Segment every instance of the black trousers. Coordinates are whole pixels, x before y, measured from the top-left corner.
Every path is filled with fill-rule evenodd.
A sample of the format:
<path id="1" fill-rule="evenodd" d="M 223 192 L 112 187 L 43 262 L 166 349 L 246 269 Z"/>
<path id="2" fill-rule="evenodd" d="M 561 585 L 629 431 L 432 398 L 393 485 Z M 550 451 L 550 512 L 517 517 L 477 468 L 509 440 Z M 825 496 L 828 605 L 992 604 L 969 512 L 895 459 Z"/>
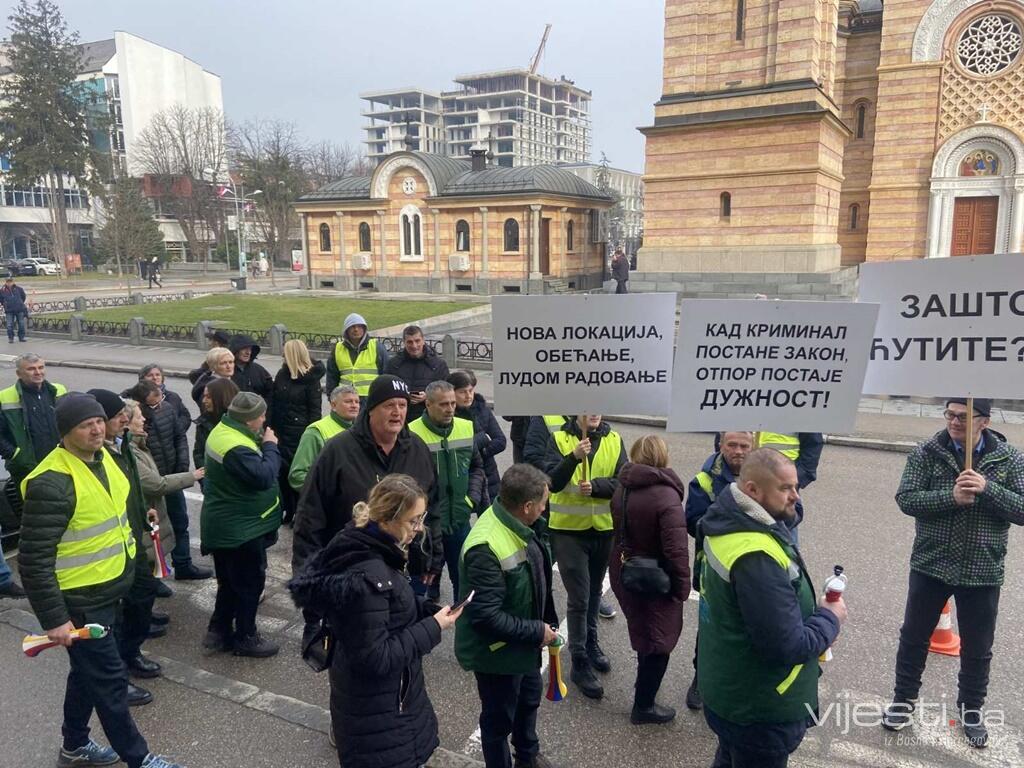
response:
<path id="1" fill-rule="evenodd" d="M 115 632 L 120 657 L 127 662 L 139 655 L 143 643 L 147 638 L 152 618 L 152 612 L 155 599 L 155 587 L 157 580 L 150 573 L 136 570 L 135 577 L 131 590 L 121 603 L 121 608 Z M 146 558 L 145 553 L 141 553 L 142 558 Z"/>
<path id="2" fill-rule="evenodd" d="M 927 657 L 930 637 L 938 621 L 942 608 L 951 596 L 955 598 L 959 632 L 961 640 L 958 704 L 973 710 L 981 709 L 986 699 L 1000 591 L 998 586 L 974 587 L 953 586 L 911 569 L 905 614 L 896 661 L 895 701 L 906 701 L 917 698 Z"/>
<path id="3" fill-rule="evenodd" d="M 742 745 L 727 744 L 720 737 L 712 768 L 786 768 L 789 758 L 788 754 L 767 755 L 762 753 L 753 753 L 745 750 Z"/>
<path id="4" fill-rule="evenodd" d="M 296 511 L 299 497 L 299 493 L 293 488 L 288 480 L 288 474 L 290 470 L 291 461 L 287 461 L 282 460 L 278 478 L 279 496 L 284 522 L 288 522 L 293 519 Z"/>
<path id="5" fill-rule="evenodd" d="M 537 713 L 544 687 L 539 669 L 529 674 L 521 675 L 508 675 L 475 673 L 482 706 L 480 718 L 481 742 L 486 768 L 511 768 L 513 763 L 509 745 L 509 735 L 518 760 L 528 762 L 539 753 L 539 741 L 536 730 Z"/>
<path id="6" fill-rule="evenodd" d="M 634 707 L 642 709 L 648 709 L 655 703 L 655 699 L 668 666 L 670 655 L 666 654 L 638 654 L 637 676 L 635 684 Z"/>
<path id="7" fill-rule="evenodd" d="M 209 623 L 209 629 L 228 637 L 242 638 L 251 636 L 256 630 L 256 618 L 260 596 L 265 586 L 267 561 L 266 554 L 268 537 L 259 537 L 232 549 L 216 549 L 212 551 L 216 571 L 217 589 L 214 610 Z"/>
<path id="8" fill-rule="evenodd" d="M 110 745 L 130 768 L 139 768 L 149 751 L 146 741 L 139 732 L 129 711 L 127 700 L 128 675 L 126 667 L 119 654 L 114 634 L 108 634 L 105 638 L 74 642 L 68 649 L 70 665 L 64 702 L 63 739 L 65 749 L 73 750 L 85 745 L 90 737 L 89 721 L 95 710 Z M 72 615 L 72 621 L 77 628 L 91 622 L 111 627 L 116 621 L 116 606 L 112 605 L 104 608 Z"/>
<path id="9" fill-rule="evenodd" d="M 616 294 L 628 294 L 627 281 L 620 281 L 616 280 Z"/>

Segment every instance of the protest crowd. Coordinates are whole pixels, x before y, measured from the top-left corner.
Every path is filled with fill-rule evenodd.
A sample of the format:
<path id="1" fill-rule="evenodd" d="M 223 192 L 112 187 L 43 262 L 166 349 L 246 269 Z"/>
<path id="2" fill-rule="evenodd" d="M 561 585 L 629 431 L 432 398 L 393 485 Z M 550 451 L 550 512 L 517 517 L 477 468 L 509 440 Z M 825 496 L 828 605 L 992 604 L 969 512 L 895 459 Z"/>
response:
<path id="1" fill-rule="evenodd" d="M 351 314 L 329 359 L 315 362 L 301 340 L 287 341 L 280 371 L 265 370 L 254 339 L 214 331 L 205 360 L 190 376 L 198 417 L 165 384 L 160 364 L 145 365 L 130 389 L 74 392 L 49 379 L 44 360 L 30 352 L 17 357 L 17 380 L 0 392 L 0 453 L 11 476 L 3 492 L 22 520 L 18 583 L 0 556 L 0 597 L 27 598 L 47 638 L 66 649 L 70 663 L 57 765 L 180 768 L 173 758 L 159 755 L 135 725 L 130 708 L 154 700 L 138 682 L 162 673 L 142 650 L 147 639 L 173 631 L 173 618 L 156 607 L 175 581 L 216 578 L 216 601 L 202 643 L 208 650 L 259 660 L 274 657 L 280 647 L 257 628 L 269 548 L 277 545 L 280 525 L 293 526 L 291 596 L 304 617 L 303 658 L 330 680 L 333 743 L 345 768 L 422 767 L 439 745 L 438 725 L 422 669 L 423 658 L 442 642 L 452 643 L 460 665 L 477 680 L 481 751 L 488 768 L 554 767 L 537 735 L 544 655 L 561 648 L 572 692 L 594 700 L 605 696 L 601 678 L 616 664 L 636 666 L 631 726 L 655 726 L 673 721 L 677 711 L 657 696 L 672 653 L 678 652 L 685 604 L 699 592 L 698 630 L 685 706 L 702 712 L 718 743 L 714 768 L 784 767 L 814 720 L 821 664 L 848 619 L 839 574 L 809 574 L 799 546 L 799 528 L 815 517 L 799 496 L 817 477 L 822 434 L 731 430 L 708 435 L 709 455 L 701 467 L 673 468 L 665 440 L 651 433 L 628 445 L 608 421 L 594 413 L 508 417 L 509 435 L 480 394 L 472 371 L 450 370 L 414 325 L 404 330 L 402 351 L 390 356 L 359 315 Z M 1009 525 L 1024 525 L 1024 456 L 989 425 L 991 401 L 951 396 L 945 403 L 945 428 L 910 453 L 895 500 L 917 527 L 885 729 L 911 726 L 932 633 L 950 596 L 957 600 L 963 641 L 957 702 L 963 736 L 972 748 L 986 747 L 985 702 Z M 601 647 L 602 620 L 616 613 L 602 598 L 606 574 L 626 622 L 634 659 L 612 658 Z M 189 524 L 184 490 L 203 491 L 199 531 Z M 193 562 L 191 542 L 197 536 L 214 569 Z M 511 442 L 514 464 L 501 475 L 495 459 Z M 109 747 L 92 737 L 88 722 L 96 711 Z M 87 624 L 110 628 L 101 638 L 75 639 Z M 448 579 L 456 604 L 441 604 L 440 586 Z M 556 573 L 566 594 L 564 606 L 552 596 Z"/>

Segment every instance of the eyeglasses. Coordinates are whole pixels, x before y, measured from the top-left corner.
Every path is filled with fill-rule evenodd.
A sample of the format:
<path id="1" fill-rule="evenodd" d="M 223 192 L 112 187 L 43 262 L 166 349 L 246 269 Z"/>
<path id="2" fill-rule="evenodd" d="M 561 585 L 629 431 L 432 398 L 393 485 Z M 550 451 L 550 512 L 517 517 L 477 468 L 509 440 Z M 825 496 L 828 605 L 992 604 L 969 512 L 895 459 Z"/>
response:
<path id="1" fill-rule="evenodd" d="M 415 529 L 421 529 L 425 527 L 425 521 L 426 513 L 418 516 L 410 521 L 411 526 Z"/>
<path id="2" fill-rule="evenodd" d="M 944 417 L 947 422 L 954 422 L 965 423 L 969 420 L 976 417 L 965 412 L 961 413 L 954 412 L 950 410 L 945 410 L 943 414 Z"/>

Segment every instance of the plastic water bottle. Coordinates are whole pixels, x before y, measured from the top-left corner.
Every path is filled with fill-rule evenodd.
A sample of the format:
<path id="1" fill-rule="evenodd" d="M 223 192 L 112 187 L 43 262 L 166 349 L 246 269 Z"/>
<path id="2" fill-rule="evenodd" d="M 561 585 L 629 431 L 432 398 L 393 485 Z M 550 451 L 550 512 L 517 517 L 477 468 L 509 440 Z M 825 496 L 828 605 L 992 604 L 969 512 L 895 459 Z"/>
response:
<path id="1" fill-rule="evenodd" d="M 847 577 L 844 572 L 844 568 L 840 565 L 835 565 L 833 571 L 833 575 L 828 578 L 825 583 L 825 599 L 827 603 L 834 603 L 839 601 L 843 597 L 847 584 Z M 834 658 L 830 647 L 819 657 L 819 661 L 824 662 L 830 661 Z"/>

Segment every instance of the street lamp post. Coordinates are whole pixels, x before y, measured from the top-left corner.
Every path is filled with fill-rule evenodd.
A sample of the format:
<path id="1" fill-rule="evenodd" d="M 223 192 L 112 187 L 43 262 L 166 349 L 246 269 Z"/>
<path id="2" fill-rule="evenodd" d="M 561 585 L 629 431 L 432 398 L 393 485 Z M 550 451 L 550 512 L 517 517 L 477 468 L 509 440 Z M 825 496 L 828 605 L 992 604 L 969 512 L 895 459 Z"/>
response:
<path id="1" fill-rule="evenodd" d="M 229 176 L 225 182 L 217 182 L 215 169 L 205 168 L 204 173 L 210 173 L 214 183 L 221 183 L 231 191 L 235 209 L 236 223 L 237 228 L 236 233 L 238 248 L 238 263 L 239 277 L 243 279 L 246 275 L 245 267 L 247 242 L 245 236 L 244 202 L 248 200 L 245 195 L 244 184 L 237 188 Z M 252 195 L 262 194 L 262 190 L 255 190 Z M 240 208 L 240 201 L 244 204 Z"/>

